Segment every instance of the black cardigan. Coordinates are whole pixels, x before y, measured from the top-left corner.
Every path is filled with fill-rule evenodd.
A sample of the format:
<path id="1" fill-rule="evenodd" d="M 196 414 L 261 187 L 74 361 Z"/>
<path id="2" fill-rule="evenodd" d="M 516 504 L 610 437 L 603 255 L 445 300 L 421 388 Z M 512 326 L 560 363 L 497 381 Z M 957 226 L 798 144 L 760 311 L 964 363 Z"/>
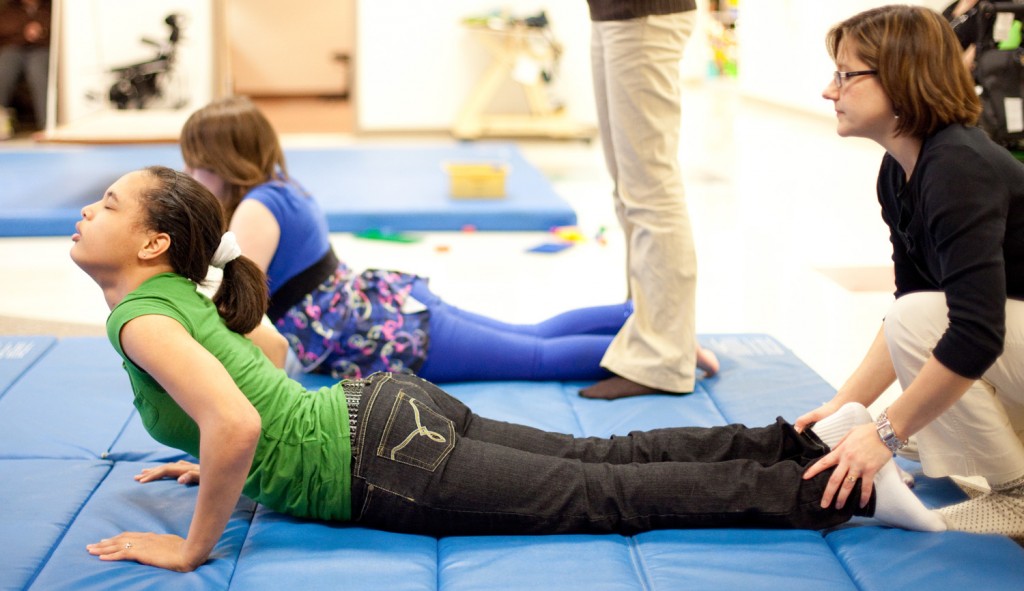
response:
<path id="1" fill-rule="evenodd" d="M 625 20 L 653 15 L 663 15 L 688 11 L 696 9 L 696 0 L 588 0 L 591 21 L 602 21 Z"/>
<path id="2" fill-rule="evenodd" d="M 1024 165 L 988 138 L 982 130 L 958 125 L 950 125 L 925 139 L 912 176 L 907 182 L 902 168 L 889 153 L 883 157 L 877 187 L 883 218 L 890 228 L 896 283 L 896 298 L 914 291 L 944 291 L 951 323 L 932 353 L 942 364 L 963 377 L 978 378 L 993 364 L 1003 350 L 1006 298 L 1024 299 Z"/>

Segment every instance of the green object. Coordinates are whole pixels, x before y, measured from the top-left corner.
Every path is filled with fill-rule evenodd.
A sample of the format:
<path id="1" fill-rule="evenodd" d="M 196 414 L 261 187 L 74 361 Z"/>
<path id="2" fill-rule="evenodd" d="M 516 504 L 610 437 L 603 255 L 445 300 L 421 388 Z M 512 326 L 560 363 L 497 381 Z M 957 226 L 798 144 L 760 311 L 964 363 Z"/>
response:
<path id="1" fill-rule="evenodd" d="M 1021 45 L 1022 37 L 1022 22 L 1016 19 L 1012 24 L 1006 39 L 1005 39 L 998 44 L 998 49 L 1003 50 L 1015 50 Z"/>
<path id="2" fill-rule="evenodd" d="M 419 242 L 422 238 L 407 235 L 382 229 L 371 229 L 362 232 L 356 233 L 356 237 L 365 239 L 385 241 L 401 243 L 414 243 Z"/>

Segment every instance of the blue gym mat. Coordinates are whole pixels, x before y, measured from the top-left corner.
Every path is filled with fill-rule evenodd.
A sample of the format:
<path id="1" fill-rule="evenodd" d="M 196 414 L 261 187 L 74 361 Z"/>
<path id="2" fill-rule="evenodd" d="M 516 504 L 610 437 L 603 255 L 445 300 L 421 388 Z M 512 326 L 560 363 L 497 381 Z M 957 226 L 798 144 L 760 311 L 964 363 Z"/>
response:
<path id="1" fill-rule="evenodd" d="M 572 590 L 833 590 L 867 591 L 972 589 L 1019 591 L 1024 588 L 1024 549 L 1006 537 L 949 532 L 934 534 L 893 529 L 862 518 L 827 531 L 745 530 L 665 530 L 628 537 L 613 535 L 508 536 L 435 538 L 374 531 L 350 525 L 303 521 L 275 513 L 242 498 L 210 560 L 193 573 L 179 574 L 131 563 L 105 563 L 86 553 L 85 544 L 125 531 L 187 532 L 198 489 L 167 481 L 140 485 L 131 479 L 141 468 L 183 456 L 153 441 L 145 433 L 133 406 L 128 380 L 115 353 L 103 338 L 56 339 L 44 337 L 0 337 L 0 524 L 0 590 L 198 589 L 202 590 L 327 589 L 458 591 L 543 589 Z M 579 384 L 508 382 L 448 385 L 447 389 L 482 415 L 580 435 L 601 435 L 678 425 L 767 424 L 780 414 L 790 419 L 832 395 L 833 389 L 774 338 L 763 335 L 704 335 L 701 342 L 719 355 L 723 369 L 717 377 L 699 382 L 696 393 L 686 396 L 645 396 L 611 402 L 579 398 Z M 949 480 L 924 478 L 916 464 L 902 462 L 919 479 L 915 491 L 928 506 L 945 506 L 964 497 Z M 309 386 L 329 383 L 327 377 L 305 377 Z"/>
<path id="2" fill-rule="evenodd" d="M 571 207 L 555 192 L 546 178 L 524 158 L 513 143 L 474 142 L 412 147 L 372 147 L 296 148 L 285 151 L 290 174 L 318 199 L 326 212 L 331 232 L 457 231 L 469 226 L 482 231 L 546 231 L 555 226 L 575 225 L 577 217 Z M 83 206 L 97 200 L 112 182 L 128 171 L 155 164 L 181 169 L 183 165 L 177 144 L 150 145 L 42 147 L 29 150 L 0 150 L 0 236 L 70 236 Z M 500 199 L 455 199 L 449 196 L 449 178 L 442 165 L 449 162 L 496 162 L 507 163 L 506 196 Z"/>

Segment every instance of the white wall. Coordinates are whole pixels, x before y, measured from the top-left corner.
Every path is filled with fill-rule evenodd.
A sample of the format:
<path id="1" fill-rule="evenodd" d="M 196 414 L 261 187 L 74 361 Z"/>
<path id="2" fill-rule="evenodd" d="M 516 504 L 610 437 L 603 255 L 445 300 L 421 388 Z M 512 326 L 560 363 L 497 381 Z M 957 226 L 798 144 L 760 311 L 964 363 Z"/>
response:
<path id="1" fill-rule="evenodd" d="M 460 108 L 491 59 L 485 48 L 460 21 L 465 16 L 485 14 L 500 6 L 492 0 L 451 0 L 439 3 L 416 0 L 356 0 L 356 80 L 353 86 L 356 97 L 357 126 L 360 131 L 449 130 Z M 520 17 L 533 15 L 542 9 L 546 10 L 556 37 L 564 48 L 555 89 L 573 118 L 583 123 L 595 124 L 596 120 L 589 59 L 590 23 L 587 1 L 583 0 L 549 0 L 545 2 L 522 2 L 506 5 L 513 14 Z M 520 89 L 510 82 L 500 92 L 491 111 L 524 113 L 528 110 Z M 703 75 L 708 53 L 692 42 L 682 68 L 685 76 Z M 693 38 L 702 40 L 697 32 Z"/>
<path id="2" fill-rule="evenodd" d="M 749 0 L 740 3 L 737 31 L 739 42 L 739 86 L 744 95 L 802 110 L 830 115 L 834 112 L 832 105 L 820 97 L 835 68 L 825 48 L 824 38 L 831 26 L 865 9 L 893 3 L 893 0 Z M 927 6 L 940 11 L 952 0 L 899 0 L 904 3 Z"/>

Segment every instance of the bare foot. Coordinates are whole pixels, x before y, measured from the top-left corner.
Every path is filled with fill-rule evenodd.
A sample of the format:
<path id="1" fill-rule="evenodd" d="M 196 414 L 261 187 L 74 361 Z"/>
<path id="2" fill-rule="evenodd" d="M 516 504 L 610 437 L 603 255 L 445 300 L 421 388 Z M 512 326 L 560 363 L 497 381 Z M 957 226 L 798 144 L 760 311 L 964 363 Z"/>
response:
<path id="1" fill-rule="evenodd" d="M 698 345 L 696 351 L 696 367 L 704 372 L 704 377 L 709 378 L 717 374 L 720 367 L 718 358 L 713 352 Z"/>
<path id="2" fill-rule="evenodd" d="M 579 391 L 580 396 L 587 398 L 601 399 L 605 399 L 609 400 L 633 396 L 665 393 L 657 389 L 640 384 L 619 376 L 613 376 L 598 382 L 591 386 L 584 388 Z"/>

